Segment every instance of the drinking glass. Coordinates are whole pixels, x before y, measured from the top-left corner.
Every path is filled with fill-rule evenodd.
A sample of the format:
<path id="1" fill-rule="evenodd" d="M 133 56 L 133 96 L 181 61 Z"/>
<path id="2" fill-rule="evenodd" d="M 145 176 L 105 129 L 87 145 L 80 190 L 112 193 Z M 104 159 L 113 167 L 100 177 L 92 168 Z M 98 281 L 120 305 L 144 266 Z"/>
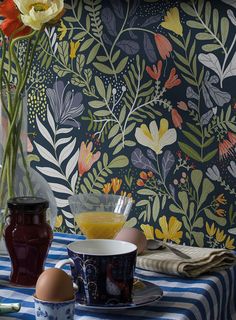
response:
<path id="1" fill-rule="evenodd" d="M 116 235 L 121 229 L 124 225 L 130 212 L 132 205 L 132 199 L 128 197 L 116 195 L 102 194 L 80 194 L 75 195 L 71 196 L 68 199 L 71 210 L 74 216 L 75 221 L 83 234 L 89 239 L 113 239 Z"/>

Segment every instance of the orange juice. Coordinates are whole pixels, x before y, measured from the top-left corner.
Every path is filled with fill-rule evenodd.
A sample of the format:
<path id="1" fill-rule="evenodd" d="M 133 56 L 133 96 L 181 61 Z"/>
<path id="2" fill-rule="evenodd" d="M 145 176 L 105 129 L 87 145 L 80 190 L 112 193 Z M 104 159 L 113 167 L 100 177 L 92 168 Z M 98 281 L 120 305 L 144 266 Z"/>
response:
<path id="1" fill-rule="evenodd" d="M 112 239 L 120 230 L 123 226 L 126 220 L 126 216 L 122 214 L 119 214 L 112 212 L 88 211 L 90 212 L 82 212 L 79 214 L 75 215 L 75 220 L 80 229 L 85 236 L 89 239 Z"/>

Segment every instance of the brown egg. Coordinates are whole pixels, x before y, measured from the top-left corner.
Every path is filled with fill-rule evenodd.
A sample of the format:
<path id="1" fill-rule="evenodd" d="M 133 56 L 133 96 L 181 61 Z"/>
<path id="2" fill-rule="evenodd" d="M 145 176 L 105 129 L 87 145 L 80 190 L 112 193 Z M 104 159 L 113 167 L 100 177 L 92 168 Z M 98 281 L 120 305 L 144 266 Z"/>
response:
<path id="1" fill-rule="evenodd" d="M 118 240 L 126 241 L 135 244 L 137 247 L 137 253 L 139 254 L 143 252 L 146 248 L 147 242 L 146 238 L 143 232 L 135 228 L 124 228 L 116 235 L 115 239 Z"/>
<path id="2" fill-rule="evenodd" d="M 73 283 L 70 277 L 67 273 L 60 269 L 55 268 L 51 268 L 44 271 L 39 277 L 37 281 L 36 286 L 35 296 L 39 299 L 45 301 L 57 302 L 62 301 L 72 300 L 74 297 Z"/>

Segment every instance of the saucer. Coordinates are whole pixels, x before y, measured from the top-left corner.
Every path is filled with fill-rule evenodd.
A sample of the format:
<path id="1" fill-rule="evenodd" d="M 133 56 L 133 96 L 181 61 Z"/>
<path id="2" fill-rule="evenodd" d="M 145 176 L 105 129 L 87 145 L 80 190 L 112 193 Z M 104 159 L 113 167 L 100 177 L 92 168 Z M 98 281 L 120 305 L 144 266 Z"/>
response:
<path id="1" fill-rule="evenodd" d="M 114 311 L 124 309 L 141 307 L 154 302 L 158 300 L 162 297 L 163 293 L 162 289 L 159 286 L 149 282 L 137 279 L 134 280 L 133 295 L 133 301 L 130 303 L 125 303 L 101 305 L 84 305 L 77 303 L 76 302 L 76 306 L 80 309 L 92 311 L 104 310 L 109 311 Z"/>

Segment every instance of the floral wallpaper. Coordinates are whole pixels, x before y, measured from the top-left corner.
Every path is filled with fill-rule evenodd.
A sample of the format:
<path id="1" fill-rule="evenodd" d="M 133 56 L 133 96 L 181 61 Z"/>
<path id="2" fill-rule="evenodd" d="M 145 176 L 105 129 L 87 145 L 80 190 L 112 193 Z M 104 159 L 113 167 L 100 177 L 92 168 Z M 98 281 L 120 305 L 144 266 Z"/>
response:
<path id="1" fill-rule="evenodd" d="M 235 93 L 236 67 L 236 4 L 233 0 L 215 1 L 193 0 L 189 1 L 129 0 L 72 0 L 66 2 L 66 13 L 59 24 L 48 28 L 41 40 L 27 88 L 28 99 L 29 147 L 31 164 L 48 182 L 54 194 L 59 209 L 55 230 L 80 233 L 71 213 L 66 198 L 75 193 L 95 192 L 126 195 L 133 198 L 134 204 L 127 224 L 141 229 L 149 236 L 189 245 L 236 249 L 236 191 L 235 187 L 236 167 L 236 97 Z"/>

